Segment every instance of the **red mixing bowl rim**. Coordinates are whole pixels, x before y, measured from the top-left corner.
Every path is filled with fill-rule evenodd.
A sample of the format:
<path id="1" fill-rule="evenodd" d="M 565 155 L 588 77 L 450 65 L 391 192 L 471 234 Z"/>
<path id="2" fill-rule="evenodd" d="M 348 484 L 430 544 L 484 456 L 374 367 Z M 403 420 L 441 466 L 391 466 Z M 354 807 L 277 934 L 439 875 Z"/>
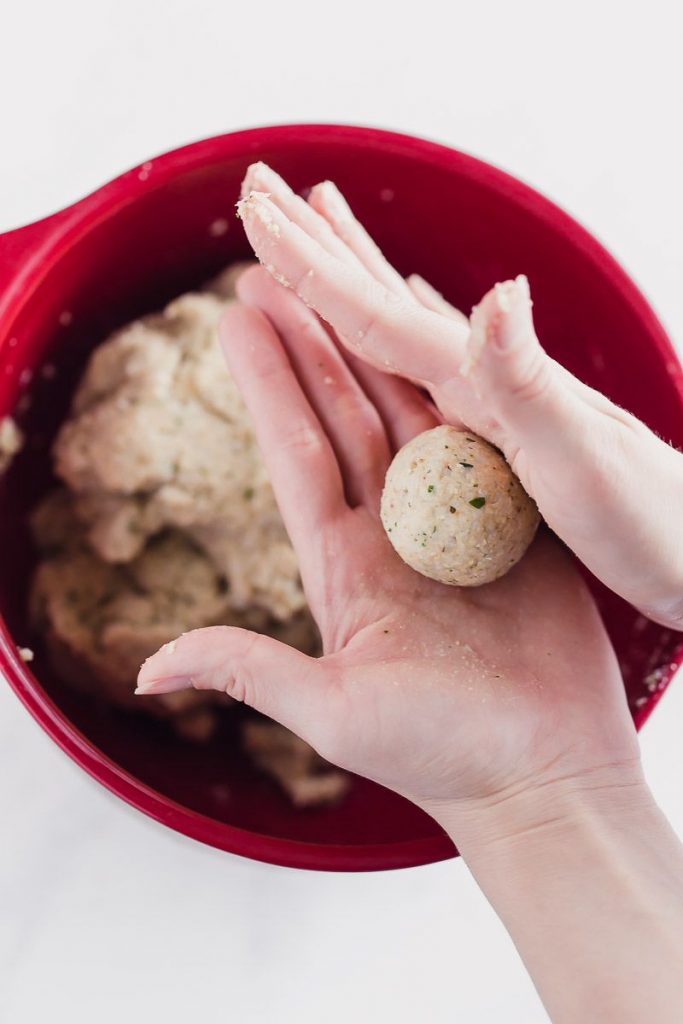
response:
<path id="1" fill-rule="evenodd" d="M 88 232 L 145 193 L 187 171 L 235 155 L 251 161 L 263 146 L 280 141 L 312 141 L 375 145 L 450 171 L 455 169 L 498 192 L 571 241 L 632 310 L 670 374 L 683 409 L 683 372 L 666 332 L 640 290 L 602 244 L 567 213 L 530 186 L 488 163 L 431 140 L 376 128 L 334 124 L 285 124 L 253 128 L 207 138 L 162 154 L 126 171 L 73 205 L 41 221 L 0 237 L 0 247 L 10 238 L 25 255 L 0 297 L 0 323 L 14 318 L 58 260 Z M 35 720 L 68 755 L 99 782 L 140 811 L 185 835 L 226 851 L 283 866 L 321 870 L 366 871 L 415 866 L 445 859 L 454 854 L 452 843 L 444 833 L 418 839 L 366 845 L 320 844 L 262 835 L 219 822 L 179 804 L 136 779 L 101 752 L 61 712 L 20 657 L 6 625 L 0 615 L 0 670 Z M 643 725 L 683 660 L 683 642 L 676 647 L 660 678 L 659 689 L 635 715 L 637 729 Z"/>

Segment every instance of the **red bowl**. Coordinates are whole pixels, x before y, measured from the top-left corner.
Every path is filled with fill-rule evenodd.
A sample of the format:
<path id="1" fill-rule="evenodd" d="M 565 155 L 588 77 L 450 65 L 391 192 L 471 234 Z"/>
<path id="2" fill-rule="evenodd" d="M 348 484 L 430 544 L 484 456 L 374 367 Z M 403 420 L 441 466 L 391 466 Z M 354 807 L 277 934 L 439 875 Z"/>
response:
<path id="1" fill-rule="evenodd" d="M 27 431 L 28 444 L 0 485 L 0 670 L 44 730 L 84 769 L 132 805 L 184 834 L 234 853 L 289 866 L 341 870 L 389 869 L 436 861 L 454 855 L 452 844 L 432 821 L 399 797 L 359 778 L 342 806 L 302 813 L 293 811 L 279 793 L 240 759 L 229 727 L 205 748 L 181 742 L 152 720 L 112 713 L 65 688 L 51 672 L 38 638 L 31 635 L 26 616 L 27 585 L 34 557 L 26 529 L 26 513 L 50 482 L 49 446 L 87 352 L 113 328 L 196 285 L 249 249 L 232 209 L 246 166 L 257 158 L 274 165 L 298 189 L 330 176 L 340 185 L 361 218 L 401 272 L 419 271 L 461 308 L 468 309 L 493 282 L 525 271 L 531 280 L 539 333 L 553 356 L 677 445 L 683 445 L 683 387 L 679 364 L 662 327 L 639 291 L 611 256 L 572 219 L 532 189 L 485 163 L 428 141 L 367 128 L 315 125 L 258 128 L 202 141 L 143 163 L 59 214 L 0 237 L 0 417 L 13 412 Z M 593 586 L 622 667 L 636 726 L 644 723 L 683 658 L 682 637 L 647 621 L 593 581 Z M 31 669 L 18 658 L 17 644 L 36 648 Z M 43 372 L 46 364 L 57 366 L 56 377 Z"/>

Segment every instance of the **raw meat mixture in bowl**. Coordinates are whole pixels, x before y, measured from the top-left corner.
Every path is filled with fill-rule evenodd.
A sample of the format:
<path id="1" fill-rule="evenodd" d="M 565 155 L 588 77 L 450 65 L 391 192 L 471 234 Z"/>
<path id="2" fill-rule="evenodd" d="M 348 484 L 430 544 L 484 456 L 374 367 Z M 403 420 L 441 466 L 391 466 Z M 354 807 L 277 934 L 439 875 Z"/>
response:
<path id="1" fill-rule="evenodd" d="M 332 177 L 400 273 L 417 272 L 465 311 L 496 281 L 527 273 L 536 299 L 533 317 L 551 355 L 675 444 L 683 443 L 681 375 L 665 335 L 645 300 L 610 256 L 576 223 L 528 187 L 476 160 L 430 142 L 375 130 L 333 126 L 286 126 L 242 132 L 194 144 L 136 167 L 69 209 L 0 239 L 0 632 L 0 658 L 9 682 L 50 735 L 88 771 L 123 798 L 166 824 L 218 847 L 282 864 L 346 870 L 408 866 L 452 856 L 454 847 L 434 822 L 397 795 L 323 765 L 304 744 L 217 695 L 132 698 L 128 681 L 141 658 L 185 629 L 211 622 L 245 623 L 312 651 L 318 638 L 306 609 L 296 565 L 236 391 L 211 336 L 233 284 L 227 268 L 251 254 L 233 209 L 247 165 L 264 159 L 299 190 Z M 590 581 L 618 654 L 635 723 L 645 721 L 680 660 L 679 639 Z"/>

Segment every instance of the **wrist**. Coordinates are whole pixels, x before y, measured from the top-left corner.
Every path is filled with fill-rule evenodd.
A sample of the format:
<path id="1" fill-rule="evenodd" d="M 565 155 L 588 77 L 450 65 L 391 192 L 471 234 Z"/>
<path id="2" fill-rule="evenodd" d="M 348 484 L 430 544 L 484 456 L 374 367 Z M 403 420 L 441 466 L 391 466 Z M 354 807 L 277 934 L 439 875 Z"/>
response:
<path id="1" fill-rule="evenodd" d="M 460 802 L 428 807 L 450 833 L 477 882 L 512 937 L 533 978 L 551 1019 L 559 1023 L 592 1020 L 629 1024 L 649 1020 L 672 1022 L 683 1019 L 683 994 L 677 969 L 683 932 L 683 849 L 645 785 L 638 762 L 628 762 L 583 772 L 485 799 L 467 807 Z M 623 980 L 638 978 L 635 988 Z"/>
<path id="2" fill-rule="evenodd" d="M 643 776 L 639 759 L 594 767 L 560 777 L 541 780 L 475 799 L 426 801 L 422 806 L 446 831 L 470 866 L 476 862 L 501 855 L 513 849 L 540 850 L 551 848 L 580 831 L 590 829 L 603 821 L 626 829 L 636 824 L 643 815 L 658 810 Z"/>

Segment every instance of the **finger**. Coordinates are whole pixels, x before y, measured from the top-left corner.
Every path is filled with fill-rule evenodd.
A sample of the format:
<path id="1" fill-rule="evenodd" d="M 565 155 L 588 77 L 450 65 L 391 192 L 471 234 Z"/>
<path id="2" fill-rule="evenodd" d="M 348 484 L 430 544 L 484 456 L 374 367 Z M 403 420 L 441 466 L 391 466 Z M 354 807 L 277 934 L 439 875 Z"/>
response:
<path id="1" fill-rule="evenodd" d="M 249 240 L 258 258 L 276 279 L 294 289 L 301 298 L 333 326 L 341 341 L 362 358 L 381 369 L 427 384 L 452 376 L 464 354 L 467 332 L 458 324 L 391 293 L 363 269 L 347 265 L 332 256 L 290 220 L 264 194 L 252 193 L 237 205 Z"/>
<path id="2" fill-rule="evenodd" d="M 243 199 L 253 191 L 266 194 L 290 221 L 302 229 L 308 236 L 316 241 L 332 255 L 344 262 L 358 265 L 359 261 L 340 236 L 336 234 L 331 225 L 305 200 L 296 194 L 280 176 L 263 162 L 257 162 L 250 165 L 241 186 L 241 195 Z"/>
<path id="3" fill-rule="evenodd" d="M 603 394 L 577 378 L 563 366 L 553 360 L 555 371 L 569 389 L 593 410 L 608 415 L 621 423 L 632 425 L 639 422 L 634 416 L 615 404 Z"/>
<path id="4" fill-rule="evenodd" d="M 315 579 L 320 570 L 311 541 L 346 508 L 342 479 L 333 450 L 318 420 L 303 393 L 276 332 L 266 317 L 258 310 L 235 303 L 224 314 L 219 330 L 221 342 L 230 370 L 250 414 L 254 429 L 288 533 L 298 555 L 304 584 Z"/>
<path id="5" fill-rule="evenodd" d="M 313 187 L 307 201 L 323 216 L 378 281 L 399 295 L 407 292 L 426 308 L 455 320 L 469 331 L 469 319 L 445 300 L 441 294 L 418 275 L 413 273 L 406 281 L 386 259 L 380 249 L 361 223 L 357 220 L 344 196 L 333 182 L 325 181 Z M 424 430 L 429 429 L 441 422 L 432 403 L 427 401 L 411 383 L 386 374 L 363 362 L 348 352 L 347 361 L 378 409 L 395 450 Z M 464 425 L 451 416 L 452 424 L 459 427 Z"/>
<path id="6" fill-rule="evenodd" d="M 190 688 L 222 692 L 272 718 L 304 737 L 314 739 L 317 723 L 335 715 L 336 688 L 328 681 L 324 660 L 310 657 L 268 636 L 235 627 L 215 626 L 193 631 L 164 646 L 143 664 L 138 675 L 136 695 L 150 695 L 174 692 Z"/>
<path id="7" fill-rule="evenodd" d="M 392 448 L 394 452 L 420 433 L 433 428 L 442 422 L 433 405 L 413 384 L 398 377 L 383 373 L 346 351 L 345 358 L 355 376 L 380 415 Z"/>
<path id="8" fill-rule="evenodd" d="M 261 267 L 255 267 L 241 278 L 238 293 L 242 301 L 256 306 L 264 312 L 280 336 L 298 380 L 335 451 L 343 475 L 348 503 L 353 506 L 363 503 L 376 506 L 390 458 L 389 446 L 380 415 L 360 386 L 317 316 L 290 291 L 283 288 Z"/>
<path id="9" fill-rule="evenodd" d="M 470 347 L 466 361 L 466 370 L 477 392 L 503 428 L 503 433 L 514 448 L 523 448 L 529 460 L 555 464 L 564 457 L 574 462 L 578 448 L 578 432 L 584 433 L 588 425 L 593 423 L 590 409 L 582 402 L 576 389 L 568 385 L 567 377 L 542 348 L 534 330 L 528 281 L 523 275 L 513 280 L 496 285 L 472 311 Z"/>
<path id="10" fill-rule="evenodd" d="M 453 422 L 461 409 L 468 427 L 507 452 L 509 459 L 522 444 L 529 451 L 558 449 L 560 444 L 571 450 L 571 434 L 567 433 L 583 411 L 605 413 L 622 423 L 633 422 L 633 417 L 613 404 L 606 397 L 590 388 L 546 354 L 536 336 L 531 316 L 531 303 L 527 279 L 522 275 L 515 280 L 496 285 L 472 312 L 470 338 L 459 374 L 434 390 L 434 397 L 447 422 Z M 544 429 L 545 404 L 549 414 L 549 432 Z"/>
<path id="11" fill-rule="evenodd" d="M 408 277 L 406 283 L 413 294 L 423 306 L 458 322 L 469 330 L 469 320 L 462 312 L 448 302 L 435 288 L 419 275 L 413 274 Z"/>
<path id="12" fill-rule="evenodd" d="M 505 453 L 529 493 L 536 498 L 545 520 L 599 580 L 632 604 L 663 622 L 672 622 L 680 606 L 680 565 L 662 523 L 675 522 L 680 502 L 680 456 L 633 417 L 594 392 L 586 396 L 585 386 L 574 380 L 543 352 L 533 328 L 527 281 L 518 279 L 490 291 L 472 316 L 472 336 L 476 344 L 472 362 L 472 379 L 505 428 Z"/>
<path id="13" fill-rule="evenodd" d="M 527 460 L 550 477 L 554 476 L 554 468 L 564 459 L 565 473 L 596 472 L 599 450 L 612 447 L 612 428 L 627 426 L 633 433 L 646 430 L 635 417 L 580 381 L 549 357 L 542 347 L 534 330 L 528 281 L 521 275 L 515 280 L 496 285 L 473 311 L 470 362 L 470 373 L 475 387 L 501 424 L 514 447 L 523 449 Z"/>
<path id="14" fill-rule="evenodd" d="M 342 240 L 374 278 L 389 290 L 412 300 L 412 295 L 404 279 L 387 260 L 374 240 L 355 217 L 344 196 L 333 182 L 325 181 L 313 187 L 308 198 L 308 203 L 331 227 L 335 235 Z"/>
<path id="15" fill-rule="evenodd" d="M 529 408 L 540 396 L 546 401 L 547 388 L 553 375 L 550 360 L 538 341 L 532 320 L 530 291 L 526 277 L 521 275 L 514 279 L 495 285 L 474 308 L 470 319 L 471 334 L 463 371 L 472 381 L 481 394 L 495 406 L 496 410 L 506 421 L 522 424 L 535 421 L 537 414 L 535 407 L 530 412 Z M 549 398 L 556 399 L 554 392 Z"/>

